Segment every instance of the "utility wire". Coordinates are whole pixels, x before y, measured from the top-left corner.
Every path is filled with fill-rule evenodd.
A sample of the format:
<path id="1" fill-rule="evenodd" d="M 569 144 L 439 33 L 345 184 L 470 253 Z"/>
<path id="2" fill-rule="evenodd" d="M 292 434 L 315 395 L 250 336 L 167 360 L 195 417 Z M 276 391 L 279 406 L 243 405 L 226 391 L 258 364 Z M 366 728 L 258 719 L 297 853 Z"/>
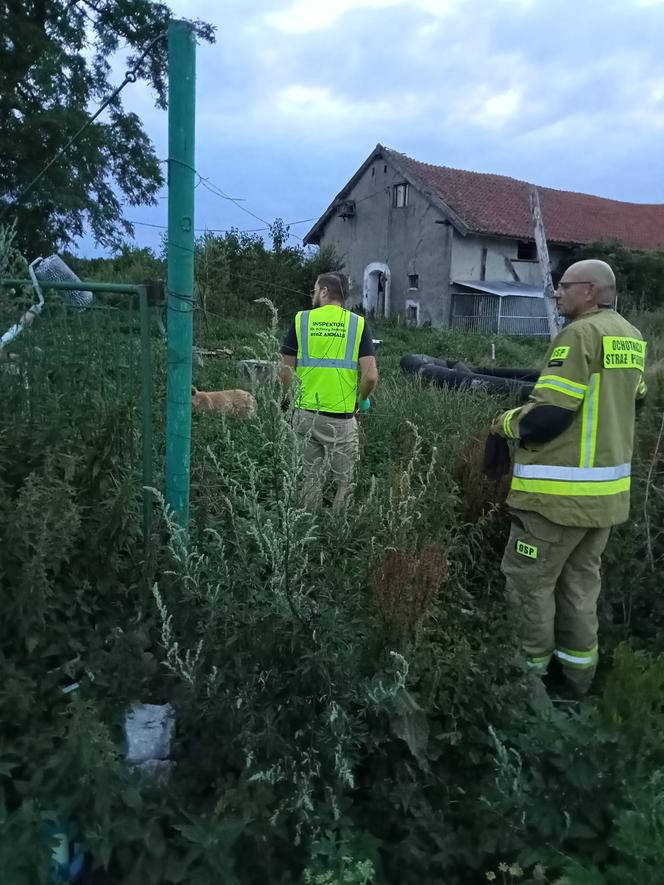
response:
<path id="1" fill-rule="evenodd" d="M 194 167 L 179 160 L 171 159 L 173 160 L 160 160 L 160 163 L 168 164 L 170 162 L 176 162 L 191 170 L 197 178 L 195 189 L 202 185 L 207 191 L 220 198 L 233 203 L 241 210 L 266 226 L 265 228 L 245 232 L 257 232 L 270 229 L 273 225 L 266 219 L 260 216 L 241 204 L 245 200 L 238 198 L 232 197 L 224 191 L 208 177 L 204 176 Z M 301 241 L 303 239 L 296 234 L 289 231 L 288 236 Z M 227 232 L 223 230 L 207 228 L 212 232 Z M 292 224 L 307 223 L 306 222 L 292 222 Z M 305 221 L 316 220 L 317 219 L 309 219 Z"/>
<path id="2" fill-rule="evenodd" d="M 236 205 L 240 209 L 257 220 L 270 227 L 270 222 L 258 215 L 246 207 L 240 204 L 238 200 L 230 196 L 207 178 L 202 178 L 202 186 L 211 193 L 223 199 L 228 200 Z M 289 231 L 288 236 L 302 241 L 301 237 Z"/>
<path id="3" fill-rule="evenodd" d="M 0 219 L 4 218 L 8 210 L 22 201 L 22 200 L 45 175 L 48 171 L 69 149 L 80 137 L 85 130 L 90 126 L 129 83 L 135 83 L 138 78 L 138 72 L 144 59 L 156 44 L 167 35 L 163 32 L 152 40 L 136 62 L 133 68 L 128 70 L 123 81 L 99 107 L 93 116 L 88 118 L 85 122 L 69 140 L 53 157 L 46 165 L 19 194 L 13 202 L 5 205 L 0 211 Z"/>
<path id="4" fill-rule="evenodd" d="M 240 204 L 240 202 L 236 199 L 232 198 L 207 179 L 203 178 L 202 181 L 202 186 L 211 193 L 217 196 L 232 202 L 239 208 L 246 213 L 257 220 L 269 226 L 270 223 L 265 219 Z"/>
<path id="5" fill-rule="evenodd" d="M 164 230 L 168 229 L 167 225 L 151 223 L 128 219 L 123 220 L 129 223 L 135 225 Z M 206 227 L 198 227 L 193 229 L 197 232 L 208 233 L 228 233 L 236 229 L 232 227 L 223 229 L 219 229 Z M 260 228 L 238 230 L 237 233 L 257 233 L 267 231 L 271 229 L 272 225 L 268 225 Z M 283 222 L 289 227 L 293 225 L 297 225 L 307 223 L 317 220 L 316 218 L 310 218 L 301 220 L 289 222 Z"/>

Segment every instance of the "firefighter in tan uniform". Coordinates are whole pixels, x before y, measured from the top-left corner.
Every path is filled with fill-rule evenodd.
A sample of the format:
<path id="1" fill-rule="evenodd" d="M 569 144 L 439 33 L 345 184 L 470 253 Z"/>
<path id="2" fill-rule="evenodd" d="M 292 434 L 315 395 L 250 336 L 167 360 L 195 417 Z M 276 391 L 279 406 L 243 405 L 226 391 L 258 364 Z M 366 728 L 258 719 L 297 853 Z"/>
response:
<path id="1" fill-rule="evenodd" d="M 580 697 L 589 689 L 598 663 L 597 602 L 601 587 L 600 562 L 612 527 L 628 520 L 636 400 L 645 396 L 644 370 L 646 345 L 640 332 L 611 308 L 615 301 L 615 276 L 607 263 L 591 260 L 573 264 L 563 275 L 556 294 L 560 314 L 570 320 L 548 349 L 543 369 L 527 404 L 504 413 L 491 430 L 514 442 L 511 489 L 507 501 L 512 514 L 511 532 L 502 563 L 509 599 L 519 616 L 522 640 L 529 665 L 543 676 L 553 655 L 559 660 L 570 692 Z"/>

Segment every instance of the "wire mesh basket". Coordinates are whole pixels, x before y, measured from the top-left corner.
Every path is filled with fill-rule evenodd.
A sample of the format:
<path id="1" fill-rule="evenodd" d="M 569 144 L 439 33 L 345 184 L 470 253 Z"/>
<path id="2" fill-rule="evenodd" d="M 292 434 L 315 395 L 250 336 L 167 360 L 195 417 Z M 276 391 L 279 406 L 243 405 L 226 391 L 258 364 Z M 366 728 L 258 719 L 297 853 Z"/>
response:
<path id="1" fill-rule="evenodd" d="M 35 276 L 39 282 L 81 282 L 78 277 L 56 253 L 44 259 L 35 267 Z M 92 291 L 61 290 L 58 294 L 68 306 L 78 311 L 83 311 L 92 305 L 94 298 Z"/>

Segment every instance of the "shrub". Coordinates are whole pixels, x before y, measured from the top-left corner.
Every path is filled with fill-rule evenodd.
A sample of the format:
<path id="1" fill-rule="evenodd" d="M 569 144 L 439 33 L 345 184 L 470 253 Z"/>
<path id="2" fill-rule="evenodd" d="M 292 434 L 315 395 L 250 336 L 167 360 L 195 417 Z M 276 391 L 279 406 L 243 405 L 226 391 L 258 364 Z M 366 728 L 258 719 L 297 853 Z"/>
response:
<path id="1" fill-rule="evenodd" d="M 656 310 L 664 306 L 664 286 L 662 282 L 664 266 L 664 252 L 641 252 L 629 250 L 616 241 L 604 241 L 589 244 L 573 250 L 565 264 L 559 269 L 561 274 L 567 266 L 577 261 L 589 258 L 604 260 L 610 264 L 616 276 L 619 301 L 621 312 L 639 310 Z"/>

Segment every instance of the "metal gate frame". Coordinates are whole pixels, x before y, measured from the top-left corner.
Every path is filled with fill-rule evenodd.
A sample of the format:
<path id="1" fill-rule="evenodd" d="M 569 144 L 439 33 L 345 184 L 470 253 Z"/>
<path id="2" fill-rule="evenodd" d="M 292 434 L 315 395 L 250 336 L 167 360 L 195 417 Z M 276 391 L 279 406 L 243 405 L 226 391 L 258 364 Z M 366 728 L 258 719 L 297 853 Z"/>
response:
<path id="1" fill-rule="evenodd" d="M 40 288 L 53 290 L 86 291 L 129 295 L 137 295 L 139 299 L 141 344 L 140 352 L 141 380 L 141 460 L 144 542 L 148 544 L 152 526 L 152 499 L 150 490 L 153 486 L 152 444 L 153 440 L 152 381 L 152 361 L 150 327 L 150 307 L 159 302 L 159 293 L 163 291 L 161 285 L 152 283 L 134 284 L 70 281 L 39 282 Z M 0 280 L 0 287 L 25 287 L 33 289 L 33 282 L 29 279 L 6 278 Z"/>

